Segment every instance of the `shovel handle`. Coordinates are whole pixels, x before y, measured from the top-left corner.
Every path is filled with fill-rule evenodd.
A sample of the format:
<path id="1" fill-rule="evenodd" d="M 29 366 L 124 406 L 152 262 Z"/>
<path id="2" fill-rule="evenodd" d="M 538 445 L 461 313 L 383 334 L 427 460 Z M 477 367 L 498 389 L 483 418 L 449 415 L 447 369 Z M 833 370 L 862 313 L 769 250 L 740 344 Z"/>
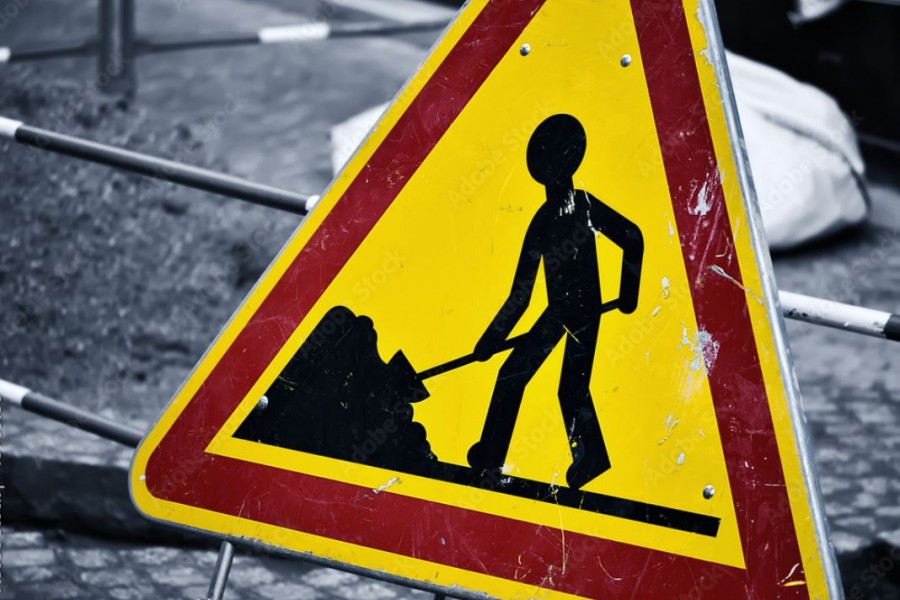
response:
<path id="1" fill-rule="evenodd" d="M 471 353 L 419 373 L 419 379 L 424 380 L 464 366 L 468 365 L 477 361 L 475 354 Z M 493 354 L 496 354 L 511 349 L 520 341 L 527 336 L 527 333 L 506 340 L 499 346 Z"/>
<path id="2" fill-rule="evenodd" d="M 420 372 L 418 376 L 420 380 L 425 380 L 455 369 L 468 365 L 477 361 L 474 353 L 472 353 Z M 493 355 L 500 353 L 513 348 L 523 339 L 529 334 L 525 333 L 506 340 L 496 349 Z M 618 307 L 618 300 L 609 302 L 603 304 L 600 309 L 599 315 L 614 310 Z"/>

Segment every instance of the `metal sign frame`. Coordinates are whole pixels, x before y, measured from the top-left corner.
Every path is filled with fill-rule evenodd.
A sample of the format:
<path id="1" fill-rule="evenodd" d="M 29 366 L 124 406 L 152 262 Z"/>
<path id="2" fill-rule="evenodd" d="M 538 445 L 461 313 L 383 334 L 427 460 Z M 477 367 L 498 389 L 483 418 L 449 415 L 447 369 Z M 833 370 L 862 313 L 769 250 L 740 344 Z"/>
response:
<path id="1" fill-rule="evenodd" d="M 712 6 L 710 0 L 700 0 L 700 19 L 709 41 L 711 59 L 720 86 L 719 93 L 723 99 L 732 150 L 740 178 L 746 212 L 749 216 L 753 240 L 752 244 L 765 294 L 769 322 L 772 326 L 778 351 L 781 376 L 786 389 L 798 453 L 805 478 L 810 505 L 829 591 L 834 598 L 840 597 L 840 589 L 832 551 L 827 541 L 827 528 L 823 518 L 821 495 L 815 482 L 810 453 L 802 418 L 796 383 L 789 369 L 790 357 L 786 346 L 783 325 L 778 309 L 772 272 L 763 236 L 746 158 L 743 150 L 734 102 Z M 434 592 L 469 598 L 485 598 L 486 594 L 444 585 L 433 585 L 365 568 L 356 567 L 310 554 L 299 553 L 303 558 L 325 565 Z M 155 465 L 156 471 L 178 469 L 170 461 L 163 460 Z M 207 413 L 225 411 L 205 401 L 202 407 Z M 184 490 L 179 490 L 180 500 L 168 499 L 175 502 L 188 500 Z M 346 210 L 334 217 L 346 221 L 349 214 Z M 153 519 L 160 519 L 159 513 L 146 515 Z M 215 351 L 219 344 L 219 339 L 213 345 L 210 352 Z M 216 506 L 204 506 L 208 510 L 216 510 Z M 184 527 L 194 531 L 204 531 L 194 527 Z M 136 467 L 139 471 L 144 467 L 135 462 Z M 132 493 L 135 494 L 134 482 L 132 478 Z M 407 93 L 405 88 L 397 98 Z M 151 443 L 159 443 L 161 439 L 154 439 Z M 641 0 L 633 0 L 633 4 L 639 4 Z M 187 478 L 193 473 L 182 473 Z M 298 552 L 284 551 L 290 555 Z M 164 426 L 172 426 L 171 421 Z M 142 472 L 136 477 L 144 477 Z"/>

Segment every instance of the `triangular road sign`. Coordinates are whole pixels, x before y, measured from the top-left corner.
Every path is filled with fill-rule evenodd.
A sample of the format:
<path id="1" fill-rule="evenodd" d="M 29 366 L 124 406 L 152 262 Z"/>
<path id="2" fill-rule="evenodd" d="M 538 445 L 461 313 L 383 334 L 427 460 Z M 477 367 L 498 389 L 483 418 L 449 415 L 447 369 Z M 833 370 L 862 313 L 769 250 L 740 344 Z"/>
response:
<path id="1" fill-rule="evenodd" d="M 766 253 L 711 5 L 698 0 L 472 0 L 279 256 L 171 403 L 136 455 L 130 480 L 136 506 L 151 518 L 242 540 L 251 540 L 327 562 L 463 595 L 563 598 L 823 598 L 840 596 Z"/>

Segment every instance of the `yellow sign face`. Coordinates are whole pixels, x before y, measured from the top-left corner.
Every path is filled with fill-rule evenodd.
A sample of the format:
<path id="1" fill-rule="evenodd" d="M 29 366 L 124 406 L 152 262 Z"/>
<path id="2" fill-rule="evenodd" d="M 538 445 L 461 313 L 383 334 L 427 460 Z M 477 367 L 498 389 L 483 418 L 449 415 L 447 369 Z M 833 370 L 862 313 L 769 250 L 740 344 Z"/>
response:
<path id="1" fill-rule="evenodd" d="M 248 539 L 460 593 L 481 592 L 500 597 L 711 597 L 824 598 L 836 589 L 802 437 L 798 433 L 781 334 L 754 220 L 742 193 L 743 156 L 734 157 L 717 66 L 722 54 L 705 27 L 705 4 L 682 1 L 472 0 L 287 246 L 165 412 L 135 457 L 131 483 L 136 504 L 147 516 L 233 537 Z"/>

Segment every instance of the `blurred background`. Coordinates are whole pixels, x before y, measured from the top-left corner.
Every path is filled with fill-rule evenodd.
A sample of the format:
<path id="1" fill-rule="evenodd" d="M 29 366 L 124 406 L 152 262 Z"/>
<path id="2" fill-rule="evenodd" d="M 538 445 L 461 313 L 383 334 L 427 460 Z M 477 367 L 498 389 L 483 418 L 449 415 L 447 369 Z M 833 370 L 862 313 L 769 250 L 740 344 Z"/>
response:
<path id="1" fill-rule="evenodd" d="M 296 216 L 182 188 L 0 141 L 0 377 L 142 429 L 152 422 L 301 219 Z M 227 46 L 142 55 L 121 64 L 122 37 L 98 60 L 100 21 L 97 0 L 0 0 L 0 115 L 40 127 L 246 177 L 254 181 L 309 194 L 323 190 L 337 168 L 424 57 L 441 31 L 435 26 L 413 33 L 255 46 Z M 894 312 L 900 311 L 900 2 L 890 0 L 719 0 L 716 5 L 770 242 L 779 288 Z M 131 451 L 4 405 L 0 417 L 2 504 L 0 598 L 205 598 L 216 548 L 139 520 L 130 505 L 125 476 Z M 787 323 L 832 533 L 849 598 L 900 598 L 900 352 L 894 343 L 796 323 Z M 409 24 L 450 20 L 461 3 L 408 0 L 136 0 L 135 39 L 169 43 L 307 22 Z M 343 573 L 241 551 L 225 598 L 392 598 L 429 596 Z M 41 59 L 64 46 L 66 56 Z"/>

